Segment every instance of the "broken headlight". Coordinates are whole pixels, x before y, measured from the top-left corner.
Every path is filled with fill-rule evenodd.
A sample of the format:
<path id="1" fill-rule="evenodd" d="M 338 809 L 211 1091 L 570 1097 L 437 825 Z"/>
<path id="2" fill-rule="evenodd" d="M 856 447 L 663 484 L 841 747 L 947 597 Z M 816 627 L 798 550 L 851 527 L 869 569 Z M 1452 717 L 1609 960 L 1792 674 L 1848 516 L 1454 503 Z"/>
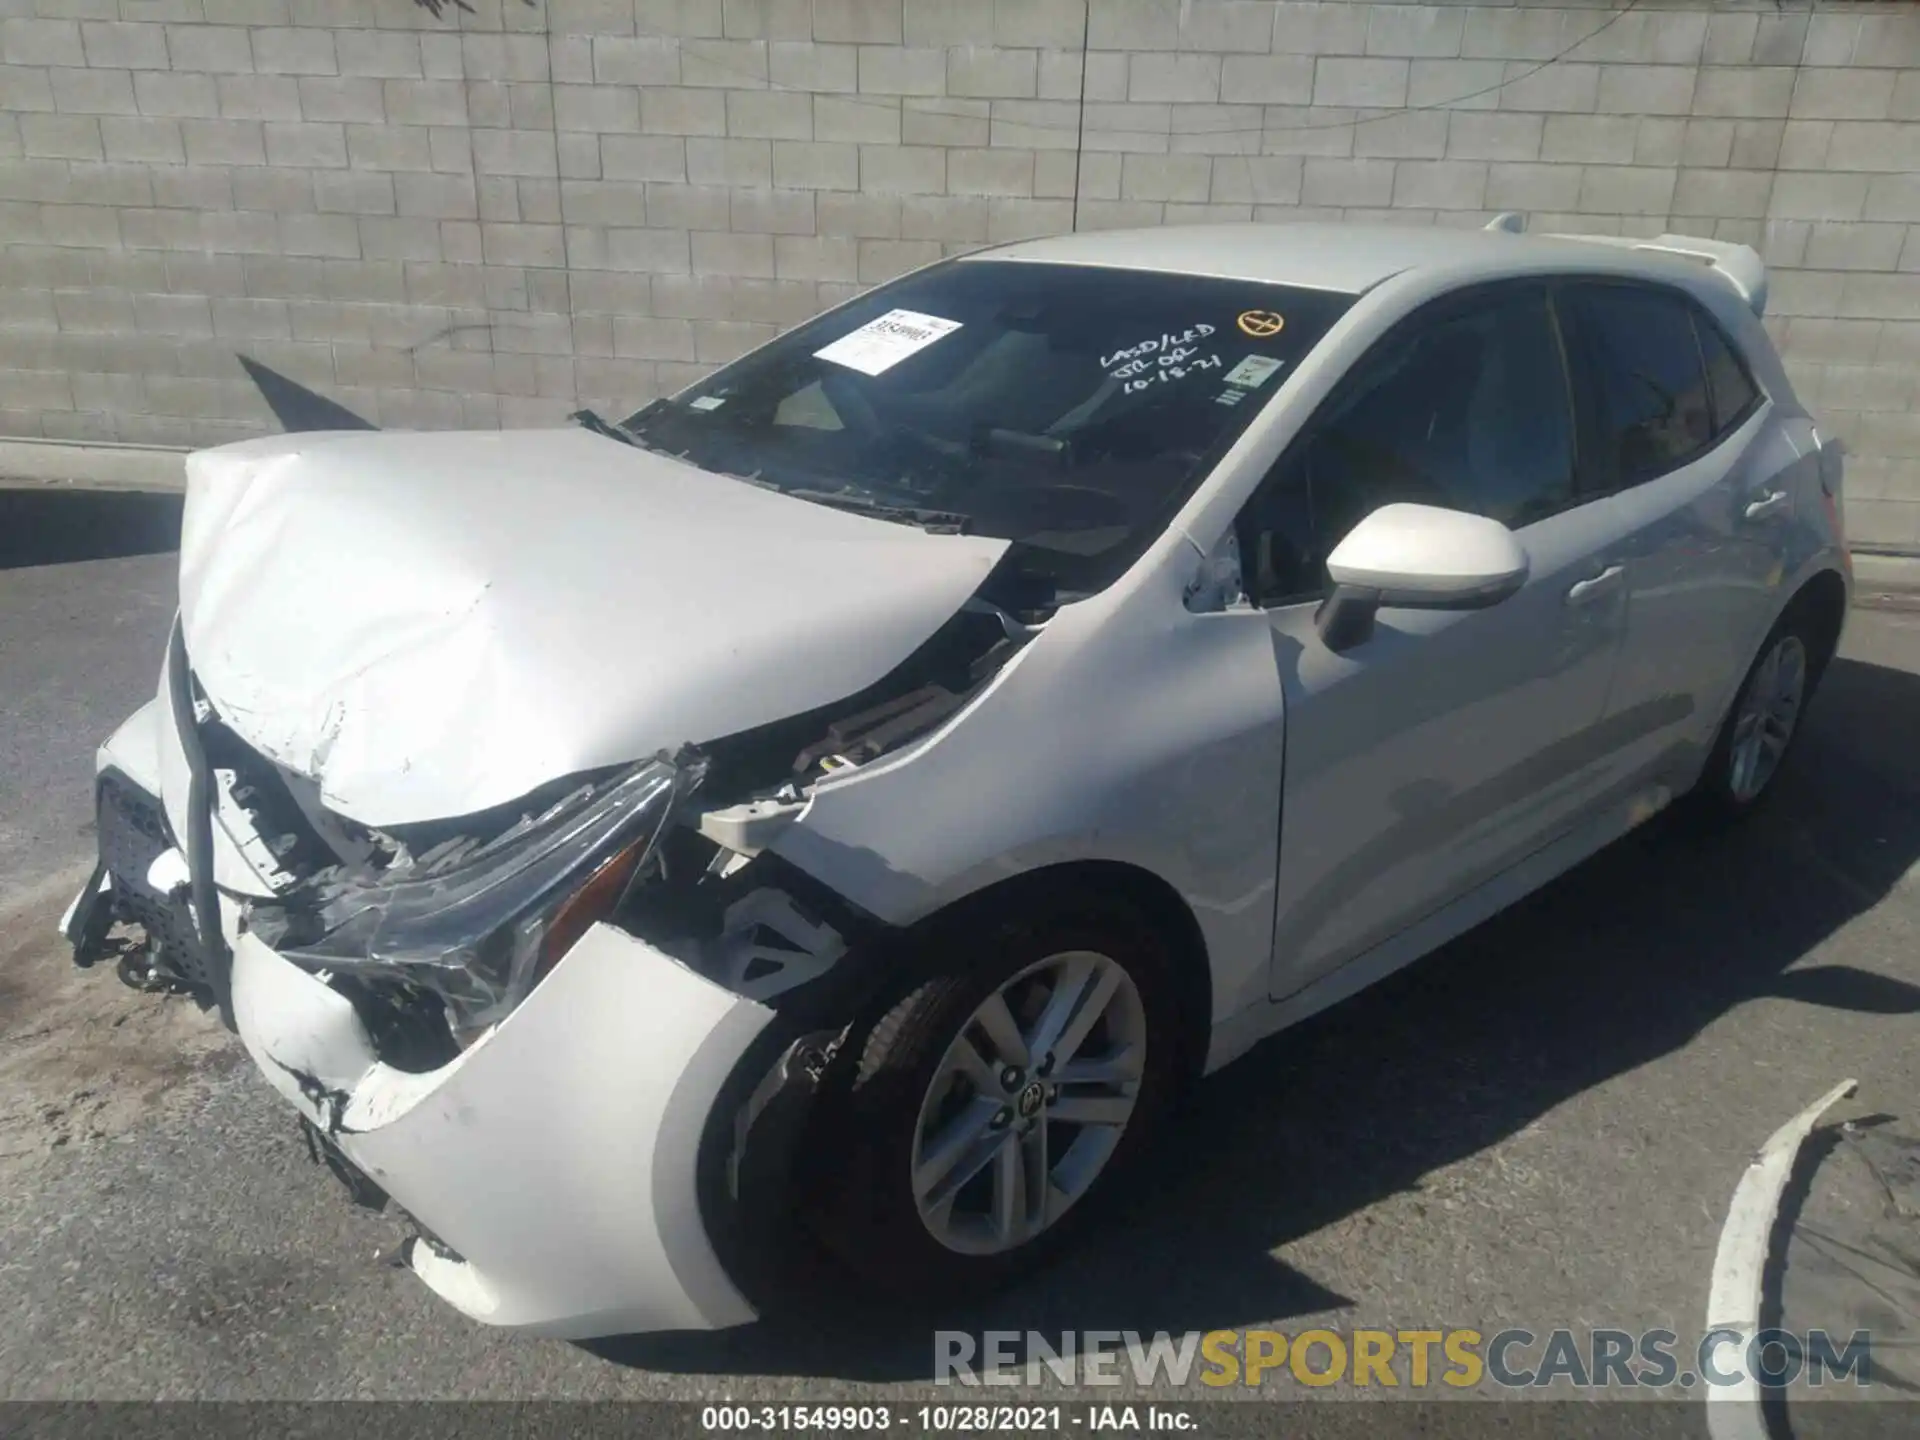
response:
<path id="1" fill-rule="evenodd" d="M 374 873 L 334 871 L 249 911 L 249 926 L 265 943 L 308 966 L 378 982 L 411 985 L 441 998 L 455 1033 L 472 1033 L 504 1017 L 594 922 L 610 914 L 649 861 L 671 814 L 702 777 L 700 764 L 659 759 L 635 766 L 597 785 L 586 786 L 485 843 L 445 843 Z"/>

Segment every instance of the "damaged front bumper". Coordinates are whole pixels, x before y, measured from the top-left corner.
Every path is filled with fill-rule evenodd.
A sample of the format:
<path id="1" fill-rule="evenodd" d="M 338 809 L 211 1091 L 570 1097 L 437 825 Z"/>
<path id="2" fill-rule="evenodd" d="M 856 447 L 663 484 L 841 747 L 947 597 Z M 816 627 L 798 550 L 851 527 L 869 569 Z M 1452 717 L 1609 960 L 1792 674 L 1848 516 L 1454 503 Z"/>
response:
<path id="1" fill-rule="evenodd" d="M 99 749 L 96 759 L 95 816 L 98 855 L 94 870 L 58 923 L 59 933 L 71 944 L 76 964 L 85 967 L 117 957 L 120 978 L 139 989 L 185 988 L 212 1000 L 216 990 L 211 955 L 201 941 L 189 901 L 191 874 L 162 802 L 161 718 L 159 701 L 150 701 L 130 716 Z M 114 926 L 125 923 L 140 927 L 144 947 L 133 951 L 109 939 Z"/>
<path id="2" fill-rule="evenodd" d="M 768 1008 L 730 993 L 643 942 L 605 925 L 594 927 L 515 1012 L 446 1066 L 420 1075 L 384 1064 L 351 1003 L 321 980 L 244 934 L 234 943 L 233 1004 L 240 1037 L 269 1082 L 379 1187 L 431 1230 L 436 1243 L 410 1246 L 408 1264 L 437 1294 L 476 1320 L 570 1338 L 655 1330 L 723 1328 L 752 1320 L 756 1311 L 723 1266 L 706 1231 L 698 1182 L 703 1142 L 724 1088 L 773 1016 Z"/>
<path id="3" fill-rule="evenodd" d="M 788 1176 L 784 1160 L 805 1120 L 815 1076 L 798 1072 L 773 1009 L 715 983 L 653 946 L 607 924 L 593 924 L 522 1003 L 447 1063 L 422 1072 L 390 1064 L 350 997 L 243 929 L 239 902 L 220 903 L 235 1029 L 258 1069 L 326 1143 L 428 1233 L 405 1250 L 405 1264 L 445 1301 L 480 1322 L 566 1338 L 740 1325 L 756 1318 L 757 1269 L 742 1265 L 737 1228 L 777 1212 Z M 167 883 L 184 865 L 155 799 L 135 779 L 149 714 L 141 712 L 101 755 L 110 814 L 147 816 L 154 833 L 134 832 L 127 845 L 103 843 L 101 865 L 61 921 L 71 939 L 97 909 L 135 920 L 187 909 L 187 895 Z M 183 949 L 198 939 L 189 916 L 167 942 Z M 767 1104 L 767 1083 L 792 1072 L 776 1104 Z M 750 1141 L 742 1122 L 765 1116 Z"/>
<path id="4" fill-rule="evenodd" d="M 567 1338 L 739 1325 L 755 1318 L 766 1246 L 789 1205 L 788 1170 L 818 1082 L 792 1017 L 705 976 L 657 946 L 606 923 L 590 923 L 526 997 L 485 1030 L 427 1060 L 398 1051 L 350 976 L 280 953 L 246 922 L 249 900 L 219 885 L 203 910 L 165 793 L 177 790 L 178 728 L 162 703 L 142 707 L 103 747 L 99 756 L 100 862 L 60 924 L 82 963 L 108 953 L 105 930 L 118 919 L 141 925 L 166 971 L 201 992 L 224 990 L 222 1010 L 261 1072 L 337 1155 L 404 1210 L 426 1237 L 405 1248 L 405 1263 L 438 1295 L 477 1321 Z"/>

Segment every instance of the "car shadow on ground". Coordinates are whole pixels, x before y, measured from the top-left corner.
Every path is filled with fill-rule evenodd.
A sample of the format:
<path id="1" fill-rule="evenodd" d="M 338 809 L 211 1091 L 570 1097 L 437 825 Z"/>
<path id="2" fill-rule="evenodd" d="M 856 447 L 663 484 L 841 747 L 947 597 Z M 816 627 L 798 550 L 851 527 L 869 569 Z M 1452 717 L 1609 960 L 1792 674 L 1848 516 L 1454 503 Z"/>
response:
<path id="1" fill-rule="evenodd" d="M 721 1334 L 626 1337 L 589 1346 L 604 1359 L 655 1370 L 908 1381 L 932 1375 L 932 1330 L 1202 1332 L 1341 1307 L 1346 1302 L 1270 1252 L 1394 1193 L 1418 1190 L 1427 1174 L 1507 1138 L 1577 1093 L 1682 1047 L 1731 1008 L 1762 996 L 1881 1014 L 1920 1014 L 1920 987 L 1843 966 L 1790 968 L 1897 885 L 1920 852 L 1920 675 L 1843 659 L 1832 664 L 1795 757 L 1763 812 L 1746 825 L 1716 833 L 1666 814 L 1468 936 L 1349 1002 L 1272 1041 L 1205 1081 L 1155 1171 L 1160 1179 L 1121 1216 L 1029 1283 L 988 1303 L 930 1317 L 855 1311 L 834 1287 L 799 1295 L 784 1315 Z"/>
<path id="2" fill-rule="evenodd" d="M 0 570 L 163 553 L 178 548 L 183 499 L 180 495 L 95 491 L 60 488 L 0 489 Z"/>

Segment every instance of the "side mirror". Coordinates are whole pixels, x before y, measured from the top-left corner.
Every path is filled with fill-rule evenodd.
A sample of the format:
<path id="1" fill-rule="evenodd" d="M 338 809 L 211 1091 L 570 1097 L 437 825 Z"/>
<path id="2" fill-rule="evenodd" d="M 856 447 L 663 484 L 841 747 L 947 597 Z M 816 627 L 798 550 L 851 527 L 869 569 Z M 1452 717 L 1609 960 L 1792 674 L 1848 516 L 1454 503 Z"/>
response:
<path id="1" fill-rule="evenodd" d="M 1340 542 L 1326 562 L 1334 589 L 1315 617 L 1324 643 L 1338 652 L 1358 645 L 1371 635 L 1377 610 L 1383 606 L 1430 609 L 1478 609 L 1497 604 L 1519 590 L 1528 577 L 1530 561 L 1523 547 L 1506 525 L 1478 515 L 1427 505 L 1394 503 L 1373 511 Z"/>

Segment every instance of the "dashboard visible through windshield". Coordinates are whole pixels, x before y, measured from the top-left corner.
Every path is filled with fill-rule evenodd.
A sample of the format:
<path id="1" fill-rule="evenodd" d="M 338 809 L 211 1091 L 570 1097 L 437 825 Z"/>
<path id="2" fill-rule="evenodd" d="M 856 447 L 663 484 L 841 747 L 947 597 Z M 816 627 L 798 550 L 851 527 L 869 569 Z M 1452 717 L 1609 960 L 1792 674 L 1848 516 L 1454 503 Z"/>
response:
<path id="1" fill-rule="evenodd" d="M 1119 269 L 976 259 L 949 261 L 872 292 L 744 357 L 673 400 L 655 402 L 621 427 L 648 448 L 816 502 L 870 510 L 883 518 L 1009 539 L 1024 573 L 1059 602 L 1108 585 L 1142 552 L 1306 353 L 1353 302 L 1348 295 L 1243 281 Z"/>

